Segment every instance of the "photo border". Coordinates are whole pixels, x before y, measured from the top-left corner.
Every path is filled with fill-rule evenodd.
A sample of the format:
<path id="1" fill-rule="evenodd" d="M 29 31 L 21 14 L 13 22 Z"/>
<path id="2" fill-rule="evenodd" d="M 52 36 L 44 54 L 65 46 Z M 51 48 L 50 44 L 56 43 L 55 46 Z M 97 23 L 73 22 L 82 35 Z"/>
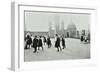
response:
<path id="1" fill-rule="evenodd" d="M 95 37 L 96 25 L 95 27 L 96 21 L 96 8 L 94 7 L 90 7 L 86 6 L 88 7 L 80 6 L 78 7 L 74 5 L 64 7 L 62 6 L 48 6 L 38 5 L 34 5 L 31 3 L 28 4 L 24 3 L 17 2 L 13 2 L 11 8 L 12 6 L 12 11 L 11 9 L 12 15 L 11 19 L 12 21 L 12 28 L 11 26 L 12 30 L 12 47 L 11 54 L 14 56 L 11 56 L 11 69 L 15 71 L 24 70 L 40 69 L 42 69 L 40 68 L 44 69 L 48 67 L 54 68 L 57 67 L 68 67 L 72 66 L 70 67 L 89 65 L 95 65 L 96 63 L 97 57 L 97 53 L 96 55 L 97 49 L 95 47 L 94 43 L 95 41 Z M 25 42 L 24 41 L 23 35 L 22 35 L 24 31 L 23 32 L 24 26 L 20 23 L 23 23 L 24 17 L 23 19 L 24 13 L 23 15 L 25 8 L 25 7 L 30 9 L 33 8 L 33 7 L 38 8 L 40 8 L 40 12 L 43 7 L 45 11 L 46 8 L 49 11 L 48 9 L 51 9 L 51 11 L 54 10 L 58 9 L 57 13 L 58 12 L 65 12 L 63 11 L 59 11 L 61 8 L 61 10 L 65 10 L 66 11 L 67 9 L 77 12 L 86 11 L 82 13 L 90 13 L 91 15 L 91 24 L 90 28 L 91 26 L 90 32 L 91 30 L 91 59 L 87 60 L 89 59 L 85 59 L 71 60 L 64 60 L 54 61 L 50 61 L 34 62 L 24 63 L 23 59 L 22 61 L 24 55 L 22 56 L 23 53 L 21 52 L 25 52 L 24 51 L 20 49 L 24 44 L 21 42 Z M 31 8 L 29 8 L 30 6 Z M 95 49 L 93 49 L 94 47 Z"/>

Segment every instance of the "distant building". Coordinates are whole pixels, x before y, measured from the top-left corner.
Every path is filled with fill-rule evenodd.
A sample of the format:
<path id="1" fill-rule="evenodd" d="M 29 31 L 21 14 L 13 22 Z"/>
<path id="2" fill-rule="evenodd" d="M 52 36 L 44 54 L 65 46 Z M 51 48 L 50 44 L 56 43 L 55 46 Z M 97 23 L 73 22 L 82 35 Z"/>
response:
<path id="1" fill-rule="evenodd" d="M 71 22 L 68 26 L 67 29 L 64 29 L 64 21 L 62 20 L 60 24 L 60 17 L 57 18 L 56 16 L 55 23 L 55 29 L 53 31 L 52 27 L 52 23 L 50 21 L 49 24 L 49 33 L 50 37 L 54 37 L 54 34 L 63 35 L 64 37 L 77 38 L 78 37 L 79 39 L 79 31 L 77 29 L 75 24 Z M 61 24 L 61 28 L 60 30 L 60 26 Z"/>
<path id="2" fill-rule="evenodd" d="M 67 28 L 66 30 L 67 34 L 67 37 L 75 38 L 77 33 L 77 29 L 75 24 L 74 23 L 70 23 Z"/>

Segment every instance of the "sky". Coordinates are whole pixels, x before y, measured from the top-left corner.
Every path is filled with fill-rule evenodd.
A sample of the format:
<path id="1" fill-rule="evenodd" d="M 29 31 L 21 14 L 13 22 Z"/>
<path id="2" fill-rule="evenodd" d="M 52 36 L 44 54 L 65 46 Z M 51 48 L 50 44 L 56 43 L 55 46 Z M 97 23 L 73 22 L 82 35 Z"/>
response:
<path id="1" fill-rule="evenodd" d="M 25 22 L 24 27 L 25 25 L 24 29 L 25 27 L 25 31 L 34 31 L 32 32 L 39 31 L 43 32 L 42 31 L 44 32 L 50 30 L 48 29 L 50 24 L 51 24 L 53 29 L 55 29 L 55 23 L 57 23 L 61 26 L 62 21 L 64 24 L 64 29 L 67 29 L 67 26 L 72 23 L 76 25 L 77 30 L 81 30 L 84 29 L 88 30 L 89 29 L 90 21 L 90 15 L 88 14 L 80 14 L 76 13 L 78 14 L 72 13 L 60 13 L 46 12 L 38 12 L 30 11 L 26 11 L 25 14 Z"/>

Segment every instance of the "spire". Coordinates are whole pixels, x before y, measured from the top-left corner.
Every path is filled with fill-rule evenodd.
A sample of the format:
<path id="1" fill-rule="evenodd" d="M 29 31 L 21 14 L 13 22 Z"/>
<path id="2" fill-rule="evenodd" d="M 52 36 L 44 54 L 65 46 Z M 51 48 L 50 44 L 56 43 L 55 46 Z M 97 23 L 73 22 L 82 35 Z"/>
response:
<path id="1" fill-rule="evenodd" d="M 59 25 L 60 27 L 60 16 L 59 15 L 55 15 L 54 19 L 55 17 L 55 33 L 57 34 L 61 33 L 58 31 L 60 31 L 59 27 L 60 29 Z"/>
<path id="2" fill-rule="evenodd" d="M 64 34 L 64 21 L 62 19 L 61 26 L 61 33 Z"/>

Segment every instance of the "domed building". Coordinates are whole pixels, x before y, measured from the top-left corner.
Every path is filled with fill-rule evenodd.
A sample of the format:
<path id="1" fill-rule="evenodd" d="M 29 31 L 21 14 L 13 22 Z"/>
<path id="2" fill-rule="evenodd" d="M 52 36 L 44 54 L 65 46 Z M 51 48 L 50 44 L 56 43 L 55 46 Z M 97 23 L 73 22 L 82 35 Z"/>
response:
<path id="1" fill-rule="evenodd" d="M 77 29 L 75 24 L 74 23 L 70 23 L 68 26 L 66 32 L 67 30 L 67 37 L 71 37 L 72 38 L 76 37 Z"/>

